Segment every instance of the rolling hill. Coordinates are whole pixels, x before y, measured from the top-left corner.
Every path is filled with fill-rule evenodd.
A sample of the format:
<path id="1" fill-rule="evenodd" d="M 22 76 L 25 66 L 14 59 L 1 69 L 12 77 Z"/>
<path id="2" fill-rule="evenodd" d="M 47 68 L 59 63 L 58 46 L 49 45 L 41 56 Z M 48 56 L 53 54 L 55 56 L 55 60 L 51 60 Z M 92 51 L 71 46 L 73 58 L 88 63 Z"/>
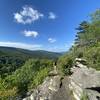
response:
<path id="1" fill-rule="evenodd" d="M 62 53 L 51 52 L 42 50 L 34 50 L 34 51 L 17 48 L 9 47 L 0 47 L 0 56 L 6 56 L 19 57 L 24 59 L 27 58 L 25 59 L 30 58 L 36 58 L 43 59 L 41 58 L 48 59 L 57 59 L 60 55 L 61 57 Z"/>

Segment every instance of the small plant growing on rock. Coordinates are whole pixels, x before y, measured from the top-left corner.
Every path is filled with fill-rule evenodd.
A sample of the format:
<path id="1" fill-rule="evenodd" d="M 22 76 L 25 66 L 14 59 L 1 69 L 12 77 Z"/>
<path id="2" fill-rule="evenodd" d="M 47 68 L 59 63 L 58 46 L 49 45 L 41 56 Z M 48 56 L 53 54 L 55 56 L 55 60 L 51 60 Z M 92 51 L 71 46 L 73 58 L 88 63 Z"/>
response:
<path id="1" fill-rule="evenodd" d="M 84 92 L 81 98 L 81 100 L 89 100 L 88 97 L 89 96 L 85 93 Z"/>

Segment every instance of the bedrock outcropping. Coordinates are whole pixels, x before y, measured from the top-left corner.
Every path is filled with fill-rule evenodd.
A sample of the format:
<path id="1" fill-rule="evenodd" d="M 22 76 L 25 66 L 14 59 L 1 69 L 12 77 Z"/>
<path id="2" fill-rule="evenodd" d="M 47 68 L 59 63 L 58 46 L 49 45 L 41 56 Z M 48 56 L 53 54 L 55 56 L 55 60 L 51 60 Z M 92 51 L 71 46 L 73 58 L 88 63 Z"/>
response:
<path id="1" fill-rule="evenodd" d="M 96 71 L 96 70 L 92 68 L 88 68 L 86 64 L 86 60 L 82 59 L 76 58 L 75 62 L 75 66 L 72 66 L 74 67 L 70 70 L 74 73 L 70 76 L 70 82 L 69 86 L 70 88 L 73 92 L 73 94 L 76 99 L 77 100 L 81 100 L 82 96 L 87 96 L 87 100 L 100 100 L 100 71 Z"/>

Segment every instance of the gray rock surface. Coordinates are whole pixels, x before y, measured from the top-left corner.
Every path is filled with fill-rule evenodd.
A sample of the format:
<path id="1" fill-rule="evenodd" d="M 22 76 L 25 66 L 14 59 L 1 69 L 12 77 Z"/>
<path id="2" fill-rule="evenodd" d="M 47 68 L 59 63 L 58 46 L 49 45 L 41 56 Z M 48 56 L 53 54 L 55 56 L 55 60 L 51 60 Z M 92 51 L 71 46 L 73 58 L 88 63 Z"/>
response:
<path id="1" fill-rule="evenodd" d="M 54 93 L 51 100 L 75 100 L 73 96 L 73 95 L 69 89 L 69 84 L 70 80 L 69 82 L 69 77 L 65 76 L 63 80 L 62 81 L 62 85 L 57 92 Z"/>
<path id="2" fill-rule="evenodd" d="M 49 77 L 47 77 L 41 85 L 36 88 L 38 89 L 34 90 L 34 91 L 30 96 L 22 100 L 51 100 L 51 97 L 54 92 L 58 91 L 60 83 L 60 78 L 61 78 L 58 74 L 57 76 Z"/>
<path id="3" fill-rule="evenodd" d="M 31 95 L 23 99 L 24 100 L 74 100 L 73 97 L 72 95 L 71 97 L 71 94 L 68 85 L 69 87 L 69 79 L 70 78 L 66 77 L 64 79 L 60 77 L 62 76 L 57 75 L 53 76 L 48 76 L 41 85 L 36 88 L 38 89 L 35 89 Z"/>
<path id="4" fill-rule="evenodd" d="M 100 100 L 100 72 L 95 70 L 96 69 L 88 68 L 87 69 L 86 65 L 84 65 L 79 61 L 81 60 L 82 62 L 81 58 L 78 62 L 78 57 L 76 61 L 76 66 L 75 66 L 71 69 L 73 73 L 70 77 L 70 82 L 69 86 L 72 91 L 73 89 L 74 98 L 75 96 L 76 100 L 80 100 L 80 99 L 85 91 L 86 95 L 88 95 L 89 100 Z"/>

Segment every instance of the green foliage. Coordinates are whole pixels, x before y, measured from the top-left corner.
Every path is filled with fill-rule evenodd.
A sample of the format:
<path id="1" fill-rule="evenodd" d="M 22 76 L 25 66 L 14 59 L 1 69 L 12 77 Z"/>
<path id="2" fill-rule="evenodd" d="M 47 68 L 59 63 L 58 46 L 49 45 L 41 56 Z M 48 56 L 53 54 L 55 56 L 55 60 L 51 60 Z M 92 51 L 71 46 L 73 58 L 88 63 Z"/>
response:
<path id="1" fill-rule="evenodd" d="M 81 96 L 81 100 L 89 100 L 87 95 L 85 94 L 87 93 L 83 93 L 82 98 Z"/>
<path id="2" fill-rule="evenodd" d="M 36 87 L 43 82 L 43 79 L 48 75 L 49 69 L 50 68 L 42 68 L 44 69 L 40 69 L 40 72 L 39 70 L 36 74 L 35 72 L 35 77 L 33 79 L 31 86 L 31 88 L 35 88 Z M 29 88 L 30 88 L 30 87 L 29 86 Z"/>
<path id="3" fill-rule="evenodd" d="M 53 63 L 52 60 L 40 59 L 42 60 L 36 59 L 28 59 L 30 60 L 26 61 L 25 65 L 16 70 L 16 71 L 11 74 L 13 75 L 9 75 L 3 79 L 1 77 L 0 80 L 0 90 L 1 94 L 3 94 L 2 97 L 5 97 L 5 94 L 4 93 L 6 93 L 6 97 L 8 95 L 9 98 L 9 95 L 7 91 L 10 91 L 12 89 L 13 91 L 13 88 L 16 88 L 15 92 L 13 93 L 19 95 L 22 97 L 25 96 L 28 90 L 34 88 L 38 85 L 43 82 L 43 79 L 47 76 L 49 71 L 52 70 Z M 5 92 L 3 92 L 4 90 Z"/>
<path id="4" fill-rule="evenodd" d="M 85 50 L 84 53 L 84 57 L 88 62 L 88 64 L 89 66 L 98 70 L 100 70 L 100 45 L 96 47 L 95 46 L 90 48 L 87 48 L 86 52 Z"/>
<path id="5" fill-rule="evenodd" d="M 57 65 L 60 73 L 66 75 L 70 75 L 71 73 L 70 68 L 72 67 L 73 63 L 73 58 L 71 54 L 70 55 L 68 54 L 66 55 L 65 55 L 59 58 Z"/>
<path id="6" fill-rule="evenodd" d="M 16 88 L 11 89 L 7 90 L 8 89 L 4 90 L 0 90 L 0 100 L 15 100 L 16 92 Z"/>
<path id="7" fill-rule="evenodd" d="M 78 28 L 77 27 L 78 32 L 76 38 L 75 44 L 73 48 L 71 49 L 72 51 L 70 52 L 73 52 L 73 56 L 76 57 L 82 57 L 86 59 L 88 63 L 88 66 L 91 67 L 96 68 L 94 69 L 100 70 L 100 9 L 98 9 L 94 14 L 93 12 L 91 19 L 93 19 L 89 22 L 85 22 L 87 21 L 82 22 Z"/>
<path id="8" fill-rule="evenodd" d="M 0 75 L 3 79 L 4 78 L 8 75 L 12 74 L 15 70 L 19 68 L 24 64 L 25 60 L 18 57 L 14 57 L 4 56 L 0 56 Z"/>
<path id="9" fill-rule="evenodd" d="M 100 21 L 100 9 L 98 9 L 92 14 L 91 15 L 91 19 L 93 22 Z"/>
<path id="10" fill-rule="evenodd" d="M 51 66 L 52 68 L 52 62 L 47 60 L 41 60 L 35 59 L 37 60 L 31 59 L 28 61 L 27 61 L 23 67 L 15 72 L 16 80 L 16 85 L 18 90 L 17 93 L 22 95 L 26 93 L 28 91 L 29 85 L 30 84 L 34 84 L 34 88 L 35 87 L 42 82 L 48 72 L 49 71 L 45 69 L 48 68 L 48 70 Z"/>

